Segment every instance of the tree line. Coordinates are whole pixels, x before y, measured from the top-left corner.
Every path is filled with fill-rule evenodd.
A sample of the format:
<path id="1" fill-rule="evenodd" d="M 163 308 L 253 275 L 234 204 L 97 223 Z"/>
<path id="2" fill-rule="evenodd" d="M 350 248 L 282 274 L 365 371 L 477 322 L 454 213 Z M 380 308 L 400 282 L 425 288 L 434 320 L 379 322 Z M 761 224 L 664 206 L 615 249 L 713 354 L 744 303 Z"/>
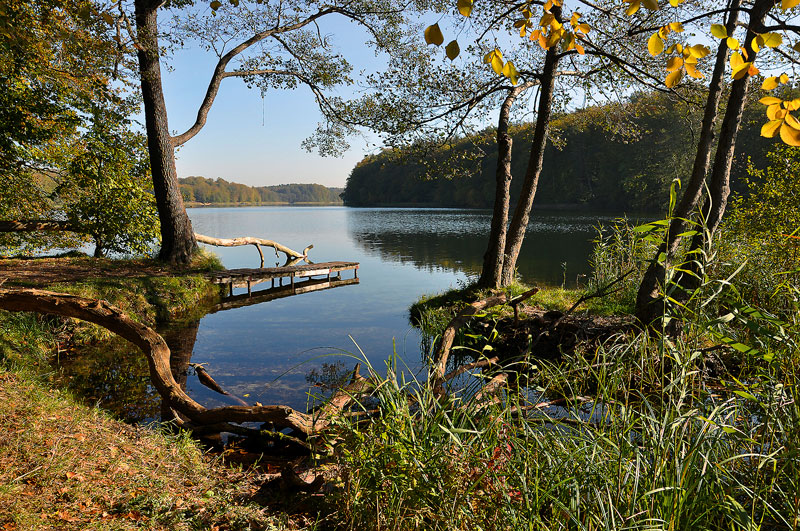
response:
<path id="1" fill-rule="evenodd" d="M 331 188 L 318 184 L 286 184 L 271 186 L 254 187 L 228 181 L 222 178 L 212 179 L 199 176 L 193 176 L 179 179 L 180 188 L 184 201 L 208 204 L 231 203 L 261 204 L 280 203 L 341 203 L 342 188 Z"/>
<path id="2" fill-rule="evenodd" d="M 624 103 L 590 107 L 561 115 L 552 120 L 551 140 L 546 149 L 536 200 L 538 205 L 579 206 L 599 210 L 656 212 L 662 210 L 673 179 L 682 177 L 691 170 L 692 153 L 686 149 L 699 127 L 699 120 L 690 103 L 672 101 L 663 92 L 637 93 Z M 380 154 L 367 156 L 352 170 L 343 193 L 344 204 L 350 206 L 415 206 L 481 208 L 492 208 L 498 151 L 493 139 L 496 129 L 490 128 L 478 134 L 462 138 L 452 146 L 436 146 L 427 153 L 428 162 L 410 157 L 401 149 L 385 149 Z M 762 106 L 753 98 L 746 108 L 739 147 L 732 170 L 732 189 L 746 194 L 748 189 L 744 184 L 749 159 L 757 169 L 767 167 L 766 154 L 773 142 L 759 135 Z M 513 141 L 512 174 L 521 175 L 525 170 L 524 150 L 530 145 L 535 123 L 524 123 L 511 128 Z M 522 185 L 521 180 L 511 180 L 511 196 L 515 202 Z M 453 151 L 462 156 L 453 158 Z"/>

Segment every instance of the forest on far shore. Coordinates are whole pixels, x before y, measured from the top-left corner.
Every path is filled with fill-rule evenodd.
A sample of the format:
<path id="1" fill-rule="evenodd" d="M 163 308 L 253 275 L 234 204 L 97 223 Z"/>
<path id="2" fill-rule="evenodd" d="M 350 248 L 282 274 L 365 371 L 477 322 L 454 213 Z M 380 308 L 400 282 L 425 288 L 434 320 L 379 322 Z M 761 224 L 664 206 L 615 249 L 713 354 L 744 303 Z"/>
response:
<path id="1" fill-rule="evenodd" d="M 238 203 L 250 204 L 295 203 L 342 203 L 341 195 L 343 188 L 331 188 L 318 184 L 286 184 L 270 186 L 254 187 L 227 181 L 221 178 L 213 179 L 197 176 L 179 179 L 180 188 L 185 201 L 207 204 Z"/>
<path id="2" fill-rule="evenodd" d="M 672 101 L 662 94 L 639 93 L 623 104 L 592 107 L 561 115 L 553 120 L 535 202 L 539 205 L 584 205 L 594 209 L 606 209 L 618 211 L 650 211 L 662 209 L 671 183 L 675 178 L 685 180 L 691 172 L 694 152 L 686 146 L 695 146 L 700 117 L 689 104 Z M 474 137 L 461 139 L 448 148 L 432 147 L 423 158 L 418 154 L 425 150 L 418 145 L 411 155 L 388 149 L 379 154 L 366 157 L 351 172 L 343 196 L 345 206 L 414 206 L 491 208 L 494 197 L 497 146 L 494 127 Z M 759 134 L 764 109 L 755 97 L 746 107 L 732 171 L 732 190 L 746 194 L 744 180 L 750 159 L 755 168 L 765 168 L 765 155 L 772 142 Z M 522 185 L 535 123 L 512 126 L 513 149 L 511 194 L 514 202 Z"/>

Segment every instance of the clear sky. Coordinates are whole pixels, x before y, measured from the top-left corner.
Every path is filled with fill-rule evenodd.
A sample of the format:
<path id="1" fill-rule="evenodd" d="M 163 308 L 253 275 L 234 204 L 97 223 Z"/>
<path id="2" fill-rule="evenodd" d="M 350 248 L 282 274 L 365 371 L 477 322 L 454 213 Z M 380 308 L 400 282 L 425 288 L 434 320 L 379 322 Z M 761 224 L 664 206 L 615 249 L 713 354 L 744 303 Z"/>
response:
<path id="1" fill-rule="evenodd" d="M 293 91 L 271 91 L 262 99 L 259 89 L 249 89 L 239 78 L 224 79 L 204 129 L 177 151 L 177 169 L 180 177 L 201 176 L 258 186 L 291 183 L 317 183 L 329 186 L 343 186 L 352 168 L 372 149 L 364 138 L 351 138 L 351 148 L 342 158 L 324 157 L 305 151 L 300 143 L 315 131 L 320 115 L 311 92 L 302 85 Z M 194 121 L 198 107 L 205 93 L 217 56 L 198 48 L 189 48 L 174 53 L 168 62 L 172 69 L 162 68 L 162 72 L 171 132 L 184 132 Z M 356 77 L 360 69 L 380 68 L 381 62 L 364 44 L 365 36 L 350 23 L 339 21 L 325 28 L 340 51 L 354 62 Z"/>

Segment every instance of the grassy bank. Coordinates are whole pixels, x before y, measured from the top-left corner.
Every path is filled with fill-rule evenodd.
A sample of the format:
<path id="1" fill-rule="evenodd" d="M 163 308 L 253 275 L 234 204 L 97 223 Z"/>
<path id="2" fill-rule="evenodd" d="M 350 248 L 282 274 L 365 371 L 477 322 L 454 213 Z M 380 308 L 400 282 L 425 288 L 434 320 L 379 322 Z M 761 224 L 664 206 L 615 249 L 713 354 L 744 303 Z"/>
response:
<path id="1" fill-rule="evenodd" d="M 207 454 L 188 436 L 168 434 L 155 429 L 129 426 L 60 387 L 50 359 L 63 351 L 91 343 L 100 349 L 109 344 L 110 332 L 89 323 L 34 314 L 0 311 L 0 529 L 292 529 L 305 527 L 311 521 L 265 509 L 267 500 L 259 490 L 265 478 L 257 472 L 238 470 Z M 36 282 L 11 278 L 9 283 L 107 300 L 138 320 L 151 326 L 169 319 L 196 318 L 219 297 L 218 287 L 205 280 L 202 273 L 220 266 L 213 256 L 202 256 L 188 269 L 172 272 L 149 260 L 115 261 L 75 257 L 36 262 L 42 272 L 54 261 L 60 274 L 48 282 L 45 274 L 36 275 Z"/>

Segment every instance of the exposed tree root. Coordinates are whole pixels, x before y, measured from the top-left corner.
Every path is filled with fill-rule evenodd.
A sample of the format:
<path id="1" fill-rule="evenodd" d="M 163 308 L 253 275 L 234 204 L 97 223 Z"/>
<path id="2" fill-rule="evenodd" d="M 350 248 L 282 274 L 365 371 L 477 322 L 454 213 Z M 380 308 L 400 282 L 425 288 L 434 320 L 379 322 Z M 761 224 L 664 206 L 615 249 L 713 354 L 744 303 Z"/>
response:
<path id="1" fill-rule="evenodd" d="M 170 351 L 163 338 L 150 328 L 134 320 L 104 300 L 93 300 L 71 295 L 33 289 L 20 289 L 12 290 L 0 288 L 0 308 L 10 311 L 28 311 L 72 317 L 95 323 L 119 335 L 139 347 L 147 358 L 152 383 L 167 405 L 195 426 L 207 426 L 213 424 L 255 422 L 267 423 L 277 430 L 288 428 L 308 437 L 324 430 L 331 424 L 331 415 L 312 415 L 300 412 L 283 405 L 255 406 L 227 406 L 215 408 L 206 408 L 187 395 L 174 378 L 170 369 Z"/>

